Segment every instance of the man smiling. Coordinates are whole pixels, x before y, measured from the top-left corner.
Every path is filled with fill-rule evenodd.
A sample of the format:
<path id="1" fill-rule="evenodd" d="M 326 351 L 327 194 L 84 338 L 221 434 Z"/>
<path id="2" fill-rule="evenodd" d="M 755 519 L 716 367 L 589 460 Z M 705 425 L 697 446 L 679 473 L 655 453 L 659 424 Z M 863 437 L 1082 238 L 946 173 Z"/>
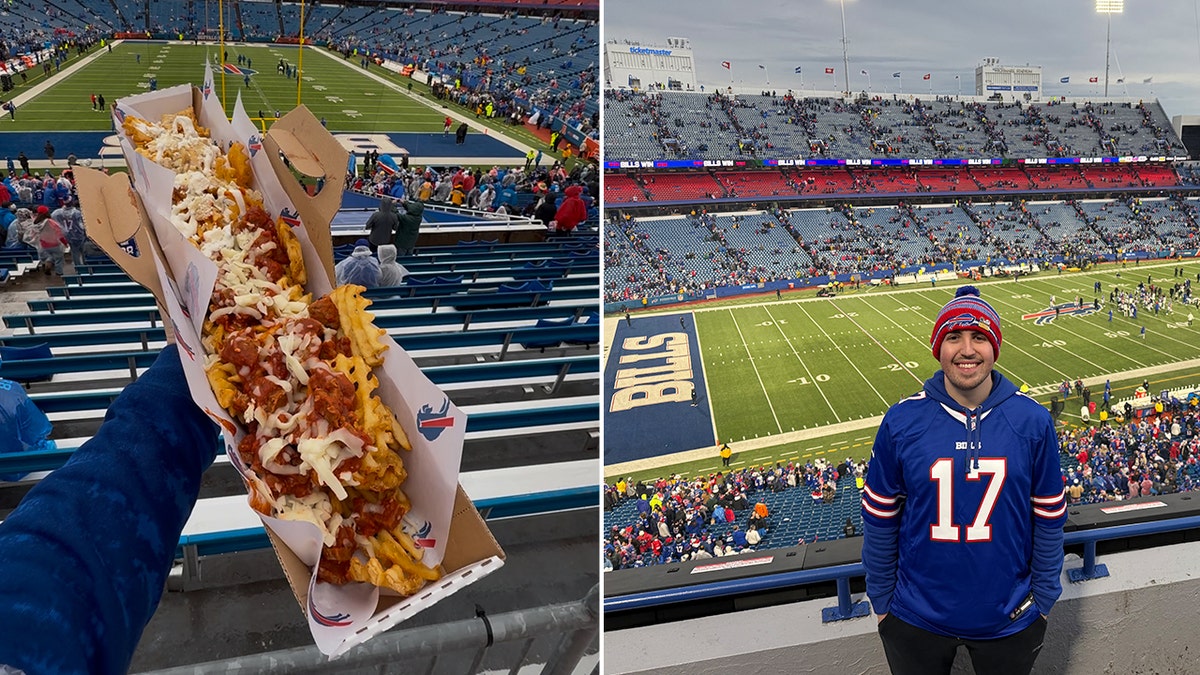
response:
<path id="1" fill-rule="evenodd" d="M 959 645 L 966 646 L 977 673 L 1029 673 L 1041 647 L 1049 611 L 1061 593 L 1062 548 L 1065 507 L 1056 433 L 1049 413 L 993 368 L 1003 342 L 999 316 L 973 286 L 964 286 L 938 313 L 931 336 L 932 353 L 941 366 L 918 393 L 893 406 L 885 416 L 875 440 L 862 502 L 867 593 L 879 618 L 879 633 L 892 673 L 949 673 Z"/>

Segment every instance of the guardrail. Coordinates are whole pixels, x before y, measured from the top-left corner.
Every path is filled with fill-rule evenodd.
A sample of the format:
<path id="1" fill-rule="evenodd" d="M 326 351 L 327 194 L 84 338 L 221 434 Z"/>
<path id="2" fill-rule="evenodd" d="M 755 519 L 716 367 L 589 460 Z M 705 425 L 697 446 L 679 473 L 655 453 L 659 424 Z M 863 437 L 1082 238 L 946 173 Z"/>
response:
<path id="1" fill-rule="evenodd" d="M 822 623 L 864 616 L 869 613 L 868 602 L 852 603 L 849 584 L 851 578 L 865 577 L 865 569 L 861 562 L 814 569 L 785 572 L 741 579 L 700 584 L 679 588 L 665 589 L 605 598 L 604 609 L 606 614 L 665 606 L 673 604 L 774 590 L 795 586 L 826 582 L 837 582 L 838 606 L 822 609 Z M 1200 515 L 1066 532 L 1064 536 L 1064 546 L 1083 545 L 1083 566 L 1065 570 L 1069 580 L 1073 583 L 1109 576 L 1106 566 L 1097 562 L 1097 543 L 1105 541 L 1196 529 L 1200 529 Z"/>

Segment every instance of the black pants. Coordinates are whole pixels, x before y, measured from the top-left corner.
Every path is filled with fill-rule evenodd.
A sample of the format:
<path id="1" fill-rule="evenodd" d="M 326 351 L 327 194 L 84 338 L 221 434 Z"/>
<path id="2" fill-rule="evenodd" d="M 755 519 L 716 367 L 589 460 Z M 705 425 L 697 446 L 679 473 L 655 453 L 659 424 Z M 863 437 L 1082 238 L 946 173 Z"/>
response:
<path id="1" fill-rule="evenodd" d="M 962 645 L 966 647 L 977 675 L 1020 675 L 1029 673 L 1042 647 L 1047 621 L 1040 616 L 1026 629 L 1007 637 L 991 640 L 978 640 L 954 638 L 938 635 L 902 621 L 889 614 L 879 625 L 879 631 L 889 666 L 893 675 L 932 675 L 940 673 L 950 673 L 958 647 Z"/>

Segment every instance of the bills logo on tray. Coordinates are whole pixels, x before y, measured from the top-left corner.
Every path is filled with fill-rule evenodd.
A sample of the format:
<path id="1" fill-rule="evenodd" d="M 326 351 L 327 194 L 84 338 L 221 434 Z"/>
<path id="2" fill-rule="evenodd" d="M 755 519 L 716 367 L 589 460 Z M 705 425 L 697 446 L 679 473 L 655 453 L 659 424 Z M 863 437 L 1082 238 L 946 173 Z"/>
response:
<path id="1" fill-rule="evenodd" d="M 413 538 L 415 543 L 420 547 L 430 549 L 435 548 L 437 543 L 436 538 L 430 538 L 429 535 L 432 529 L 432 525 L 429 521 L 425 521 L 422 526 L 418 529 Z"/>
<path id="2" fill-rule="evenodd" d="M 196 361 L 196 356 L 192 347 L 181 337 L 178 325 L 172 320 L 171 323 L 177 346 L 188 356 L 191 361 Z"/>
<path id="3" fill-rule="evenodd" d="M 293 228 L 301 226 L 301 220 L 298 213 L 285 207 L 281 212 L 279 218 L 286 224 Z"/>
<path id="4" fill-rule="evenodd" d="M 454 423 L 453 417 L 447 415 L 449 408 L 449 401 L 446 397 L 439 411 L 434 411 L 432 406 L 428 404 L 423 405 L 417 414 L 417 424 L 419 433 L 429 441 L 434 441 L 441 435 L 444 430 L 453 427 Z"/>
<path id="5" fill-rule="evenodd" d="M 320 625 L 330 627 L 343 627 L 351 625 L 350 615 L 342 612 L 326 615 L 320 612 L 312 601 L 311 591 L 308 604 L 310 616 Z"/>
<path id="6" fill-rule="evenodd" d="M 213 86 L 211 81 L 206 80 L 203 85 L 202 91 L 203 97 L 206 101 L 213 91 Z"/>
<path id="7" fill-rule="evenodd" d="M 257 152 L 262 150 L 263 146 L 261 138 L 256 134 L 249 137 L 247 144 L 251 158 L 255 156 Z"/>
<path id="8" fill-rule="evenodd" d="M 123 125 L 124 119 L 125 121 L 126 113 L 118 106 L 114 106 L 114 116 L 118 125 L 118 126 Z"/>

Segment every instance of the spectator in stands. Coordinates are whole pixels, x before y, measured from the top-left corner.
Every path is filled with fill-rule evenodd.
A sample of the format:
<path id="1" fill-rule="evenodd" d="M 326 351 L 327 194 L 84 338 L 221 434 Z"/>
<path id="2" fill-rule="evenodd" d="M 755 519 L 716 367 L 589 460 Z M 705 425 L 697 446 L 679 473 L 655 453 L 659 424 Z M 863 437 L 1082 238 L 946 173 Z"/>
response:
<path id="1" fill-rule="evenodd" d="M 39 256 L 39 266 L 47 276 L 52 272 L 61 276 L 63 271 L 65 248 L 68 244 L 61 227 L 55 220 L 50 217 L 50 209 L 44 205 L 38 206 L 31 231 L 36 232 L 36 245 Z"/>
<path id="2" fill-rule="evenodd" d="M 375 251 L 379 246 L 390 242 L 399 225 L 399 217 L 396 211 L 392 198 L 388 196 L 383 196 L 380 201 L 379 207 L 369 218 L 365 226 L 368 231 L 368 239 L 371 251 Z"/>
<path id="3" fill-rule="evenodd" d="M 857 534 L 856 528 L 851 517 L 847 517 L 845 524 L 843 528 L 843 536 L 847 538 L 856 536 Z"/>
<path id="4" fill-rule="evenodd" d="M 379 287 L 391 287 L 400 285 L 407 274 L 407 270 L 396 262 L 397 250 L 394 244 L 383 244 L 378 247 L 379 269 Z"/>
<path id="5" fill-rule="evenodd" d="M 16 221 L 16 205 L 10 201 L 7 201 L 0 210 L 0 242 L 5 242 L 5 247 L 7 247 L 7 239 L 10 228 Z"/>
<path id="6" fill-rule="evenodd" d="M 541 221 L 544 226 L 549 227 L 551 222 L 555 220 L 557 209 L 553 195 L 543 194 L 539 199 L 534 210 L 534 218 Z"/>
<path id="7" fill-rule="evenodd" d="M 83 265 L 85 260 L 85 253 L 88 240 L 85 225 L 81 213 L 74 200 L 68 200 L 64 206 L 56 210 L 51 214 L 51 218 L 60 224 L 70 247 L 70 251 L 73 265 L 77 268 Z"/>
<path id="8" fill-rule="evenodd" d="M 214 461 L 218 429 L 192 401 L 175 347 L 169 344 L 148 371 L 127 387 L 111 406 L 96 435 L 73 454 L 66 464 L 41 481 L 0 525 L 0 595 L 7 610 L 0 622 L 0 664 L 26 673 L 69 672 L 127 672 L 139 639 L 160 601 L 182 529 L 198 496 L 202 473 Z"/>
<path id="9" fill-rule="evenodd" d="M 25 247 L 36 248 L 36 241 L 33 237 L 32 231 L 33 225 L 33 213 L 27 208 L 19 208 L 14 211 L 14 219 L 9 228 L 5 245 L 5 249 L 17 249 Z M 15 204 L 9 204 L 10 211 L 15 208 Z"/>
<path id="10" fill-rule="evenodd" d="M 566 197 L 558 207 L 554 219 L 556 232 L 573 233 L 578 225 L 587 219 L 587 208 L 580 196 L 583 191 L 582 186 L 573 185 L 565 189 Z"/>
<path id="11" fill-rule="evenodd" d="M 0 454 L 12 454 L 29 451 L 52 450 L 56 448 L 56 443 L 48 438 L 52 430 L 52 426 L 45 414 L 36 406 L 19 383 L 0 377 Z M 0 474 L 0 481 L 14 481 L 21 480 L 25 474 Z"/>
<path id="12" fill-rule="evenodd" d="M 399 256 L 409 256 L 414 254 L 425 207 L 422 201 L 409 199 L 400 202 L 404 210 L 399 216 L 399 223 L 394 242 Z"/>
<path id="13" fill-rule="evenodd" d="M 350 256 L 344 259 L 335 266 L 335 276 L 337 285 L 354 284 L 373 289 L 379 285 L 380 271 L 380 261 L 374 257 L 366 239 L 358 239 Z"/>
<path id="14" fill-rule="evenodd" d="M 1015 385 L 993 368 L 1002 342 L 1000 318 L 973 286 L 963 286 L 938 314 L 933 327 L 930 346 L 942 369 L 925 382 L 922 393 L 898 403 L 887 412 L 876 437 L 863 495 L 864 551 L 868 595 L 879 618 L 879 632 L 892 673 L 949 673 L 959 644 L 965 644 L 975 663 L 988 665 L 987 672 L 1030 673 L 1046 629 L 1046 616 L 1061 593 L 1062 547 L 1065 506 L 1055 427 L 1046 409 L 1018 393 Z M 987 501 L 990 519 L 956 522 L 953 515 L 977 511 Z"/>

